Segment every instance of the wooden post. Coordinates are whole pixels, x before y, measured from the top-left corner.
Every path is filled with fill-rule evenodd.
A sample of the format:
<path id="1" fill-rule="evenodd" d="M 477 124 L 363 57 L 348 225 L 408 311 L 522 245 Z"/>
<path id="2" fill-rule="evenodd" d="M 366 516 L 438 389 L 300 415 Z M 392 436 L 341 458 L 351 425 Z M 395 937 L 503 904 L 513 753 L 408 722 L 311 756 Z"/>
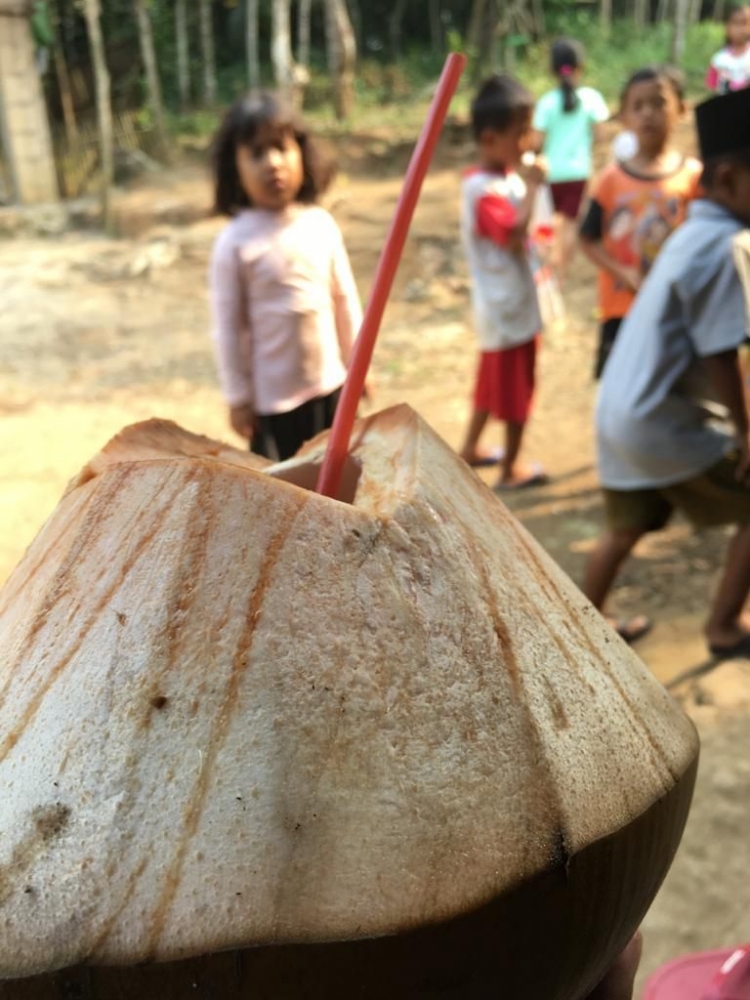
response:
<path id="1" fill-rule="evenodd" d="M 34 60 L 34 50 L 29 19 L 31 5 L 25 0 L 0 0 L 0 127 L 14 199 L 24 204 L 57 201 L 59 196 L 48 119 L 38 72 Z"/>

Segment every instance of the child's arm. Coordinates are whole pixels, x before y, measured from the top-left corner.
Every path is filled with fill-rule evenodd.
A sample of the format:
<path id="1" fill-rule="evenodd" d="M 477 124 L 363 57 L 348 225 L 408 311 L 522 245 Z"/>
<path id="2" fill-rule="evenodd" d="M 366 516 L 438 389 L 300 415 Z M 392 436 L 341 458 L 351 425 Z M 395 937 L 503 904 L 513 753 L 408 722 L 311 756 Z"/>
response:
<path id="1" fill-rule="evenodd" d="M 336 329 L 342 360 L 348 366 L 353 343 L 359 331 L 362 321 L 362 310 L 359 295 L 342 235 L 337 225 L 333 222 L 335 233 L 334 238 L 335 242 L 332 258 L 332 292 Z"/>
<path id="2" fill-rule="evenodd" d="M 592 198 L 589 203 L 588 209 L 579 229 L 579 236 L 582 249 L 585 255 L 596 267 L 606 271 L 635 294 L 640 287 L 642 280 L 642 274 L 638 268 L 620 263 L 605 249 L 603 242 L 603 220 L 604 212 L 602 207 L 596 199 Z"/>
<path id="3" fill-rule="evenodd" d="M 534 209 L 535 201 L 539 186 L 543 183 L 545 175 L 543 166 L 535 164 L 525 170 L 526 193 L 520 205 L 516 207 L 507 199 L 495 194 L 487 194 L 478 200 L 476 208 L 476 224 L 479 235 L 491 240 L 501 247 L 513 253 L 523 253 L 529 226 Z"/>
<path id="4" fill-rule="evenodd" d="M 244 294 L 238 256 L 234 246 L 226 232 L 219 236 L 214 246 L 209 273 L 209 284 L 211 307 L 213 320 L 212 337 L 219 379 L 223 394 L 229 406 L 230 425 L 241 436 L 251 439 L 256 426 L 256 418 L 252 402 L 252 375 L 248 368 L 248 361 L 243 355 L 240 342 L 240 335 L 247 325 L 243 312 Z"/>
<path id="5" fill-rule="evenodd" d="M 720 400 L 728 410 L 735 429 L 737 443 L 740 450 L 740 460 L 737 471 L 738 479 L 750 481 L 750 424 L 744 390 L 742 372 L 738 350 L 734 349 L 717 354 L 704 357 L 703 363 Z"/>
<path id="6" fill-rule="evenodd" d="M 712 59 L 706 72 L 705 83 L 706 88 L 714 92 L 718 91 L 720 83 L 720 77 L 719 72 Z"/>

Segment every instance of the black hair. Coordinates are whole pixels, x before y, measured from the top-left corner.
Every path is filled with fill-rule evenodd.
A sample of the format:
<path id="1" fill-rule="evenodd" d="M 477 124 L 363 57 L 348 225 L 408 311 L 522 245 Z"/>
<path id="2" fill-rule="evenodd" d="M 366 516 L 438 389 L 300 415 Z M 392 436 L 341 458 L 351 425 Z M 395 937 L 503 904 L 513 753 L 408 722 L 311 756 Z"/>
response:
<path id="1" fill-rule="evenodd" d="M 249 93 L 236 101 L 227 111 L 214 139 L 212 154 L 214 177 L 214 211 L 218 214 L 232 216 L 252 205 L 240 182 L 235 160 L 237 147 L 251 143 L 259 130 L 269 125 L 282 129 L 292 135 L 300 147 L 303 167 L 303 183 L 294 200 L 304 203 L 314 203 L 330 184 L 336 171 L 333 162 L 323 157 L 307 129 L 294 111 L 279 95 L 269 92 Z"/>
<path id="2" fill-rule="evenodd" d="M 632 73 L 622 89 L 620 97 L 620 108 L 624 109 L 629 92 L 633 86 L 642 83 L 657 81 L 664 81 L 668 83 L 680 103 L 684 104 L 685 86 L 685 77 L 681 70 L 668 64 L 654 64 L 642 68 Z"/>
<path id="3" fill-rule="evenodd" d="M 553 44 L 551 50 L 551 72 L 558 78 L 563 100 L 563 109 L 566 114 L 573 111 L 579 106 L 579 98 L 572 77 L 573 71 L 582 67 L 585 59 L 584 49 L 576 40 L 562 37 L 556 40 Z"/>
<path id="4" fill-rule="evenodd" d="M 530 113 L 534 106 L 534 98 L 530 91 L 515 79 L 503 74 L 495 74 L 482 83 L 471 107 L 471 118 L 474 137 L 478 140 L 484 130 L 490 129 L 500 132 L 506 131 L 521 115 Z"/>
<path id="5" fill-rule="evenodd" d="M 728 163 L 750 168 L 750 148 L 735 152 L 727 153 L 712 157 L 704 162 L 701 178 L 701 184 L 706 190 L 710 190 L 714 186 L 716 170 L 719 166 Z"/>
<path id="6" fill-rule="evenodd" d="M 726 29 L 725 36 L 725 43 L 728 47 L 730 43 L 728 28 L 729 23 L 735 15 L 748 8 L 749 4 L 746 2 L 730 2 L 725 9 L 723 21 Z"/>

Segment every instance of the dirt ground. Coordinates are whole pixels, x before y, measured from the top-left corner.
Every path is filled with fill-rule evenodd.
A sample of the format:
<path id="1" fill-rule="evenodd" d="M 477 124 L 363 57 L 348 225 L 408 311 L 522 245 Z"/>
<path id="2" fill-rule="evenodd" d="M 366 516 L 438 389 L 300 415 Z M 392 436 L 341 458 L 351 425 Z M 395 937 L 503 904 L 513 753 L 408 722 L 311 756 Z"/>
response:
<path id="1" fill-rule="evenodd" d="M 7 576 L 80 465 L 123 425 L 154 415 L 173 419 L 192 430 L 232 441 L 216 382 L 209 342 L 205 276 L 208 253 L 221 223 L 205 217 L 211 195 L 202 170 L 194 165 L 121 194 L 117 209 L 122 239 L 73 232 L 53 239 L 0 240 L 0 581 Z M 695 535 L 679 520 L 666 532 L 643 544 L 623 575 L 615 603 L 622 614 L 647 611 L 658 623 L 638 650 L 646 662 L 683 702 L 701 731 L 703 755 L 695 804 L 678 858 L 645 923 L 646 945 L 641 980 L 663 961 L 690 950 L 731 945 L 750 938 L 750 663 L 731 663 L 710 669 L 701 635 L 701 623 L 726 539 L 722 530 Z M 374 360 L 377 408 L 407 400 L 453 445 L 458 445 L 467 416 L 476 347 L 469 324 L 466 272 L 457 243 L 457 174 L 472 153 L 459 139 L 445 143 L 423 193 Z M 596 327 L 594 271 L 579 258 L 566 294 L 567 318 L 547 333 L 542 354 L 538 406 L 528 437 L 528 454 L 543 461 L 553 478 L 548 487 L 511 498 L 510 507 L 575 581 L 601 526 L 601 509 L 593 461 L 591 416 L 594 394 L 591 372 Z M 343 228 L 362 294 L 366 293 L 400 187 L 407 150 L 390 145 L 386 134 L 349 139 L 340 151 L 344 170 L 328 202 Z"/>

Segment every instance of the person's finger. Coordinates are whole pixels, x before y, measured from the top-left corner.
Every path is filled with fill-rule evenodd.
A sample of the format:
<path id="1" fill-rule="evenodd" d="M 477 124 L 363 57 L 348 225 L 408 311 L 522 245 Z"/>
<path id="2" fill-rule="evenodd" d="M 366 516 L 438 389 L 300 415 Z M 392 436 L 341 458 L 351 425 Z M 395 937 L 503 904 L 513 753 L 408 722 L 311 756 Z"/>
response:
<path id="1" fill-rule="evenodd" d="M 586 1000 L 632 1000 L 635 978 L 642 952 L 642 935 L 638 931 L 617 959 L 605 977 L 599 985 L 589 996 Z"/>

